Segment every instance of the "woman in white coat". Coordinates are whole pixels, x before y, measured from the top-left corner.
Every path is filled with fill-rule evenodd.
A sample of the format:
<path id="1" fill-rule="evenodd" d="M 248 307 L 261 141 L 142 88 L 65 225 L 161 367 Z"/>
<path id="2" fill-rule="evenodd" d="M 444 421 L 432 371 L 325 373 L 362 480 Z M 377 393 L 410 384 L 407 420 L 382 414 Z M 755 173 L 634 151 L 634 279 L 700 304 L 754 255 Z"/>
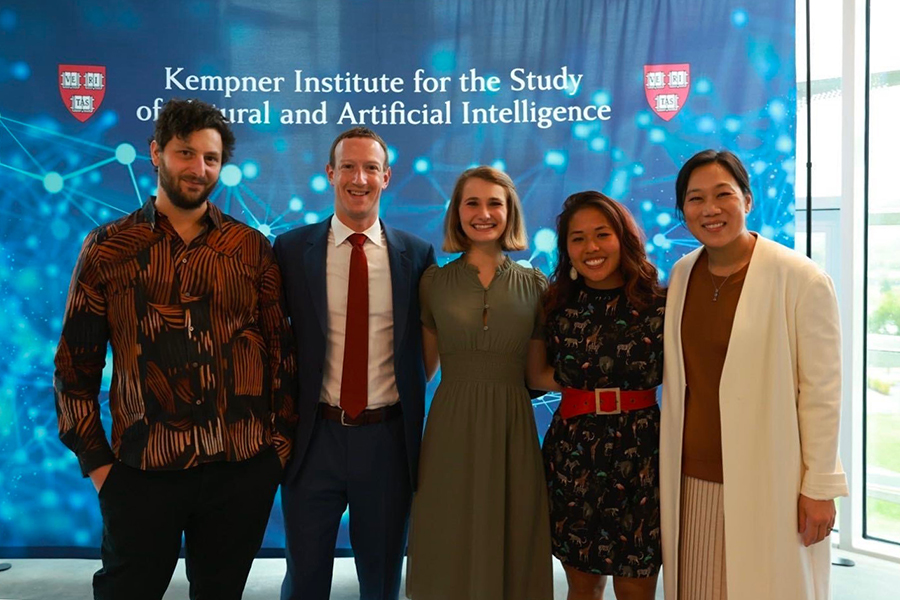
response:
<path id="1" fill-rule="evenodd" d="M 847 484 L 837 455 L 841 392 L 839 316 L 831 279 L 806 257 L 747 230 L 746 219 L 753 203 L 747 172 L 734 153 L 708 150 L 694 156 L 682 167 L 676 182 L 676 204 L 686 226 L 703 246 L 678 261 L 671 271 L 667 306 L 660 456 L 661 515 L 665 593 L 667 600 L 759 600 L 830 599 L 830 536 L 835 520 L 834 498 L 847 494 Z"/>

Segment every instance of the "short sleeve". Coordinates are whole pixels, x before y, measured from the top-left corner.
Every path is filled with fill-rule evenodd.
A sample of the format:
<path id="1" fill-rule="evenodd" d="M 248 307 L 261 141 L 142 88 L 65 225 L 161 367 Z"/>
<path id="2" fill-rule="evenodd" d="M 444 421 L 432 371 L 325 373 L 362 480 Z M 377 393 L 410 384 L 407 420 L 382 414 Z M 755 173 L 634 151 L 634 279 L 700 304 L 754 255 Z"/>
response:
<path id="1" fill-rule="evenodd" d="M 544 301 L 544 297 L 548 288 L 548 279 L 536 266 L 533 270 L 533 275 L 537 292 L 537 300 L 536 304 L 534 325 L 531 339 L 545 340 L 543 307 Z"/>
<path id="2" fill-rule="evenodd" d="M 423 273 L 420 279 L 419 286 L 419 298 L 422 324 L 430 330 L 436 330 L 435 320 L 432 312 L 430 294 L 431 288 L 435 274 L 438 268 L 437 264 L 431 264 Z"/>

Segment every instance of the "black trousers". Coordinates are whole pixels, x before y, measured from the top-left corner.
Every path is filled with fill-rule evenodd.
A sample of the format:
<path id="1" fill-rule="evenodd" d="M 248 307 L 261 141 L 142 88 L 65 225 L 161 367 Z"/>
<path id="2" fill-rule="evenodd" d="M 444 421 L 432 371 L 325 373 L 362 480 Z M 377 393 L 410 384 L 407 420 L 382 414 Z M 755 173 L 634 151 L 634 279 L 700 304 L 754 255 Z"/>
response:
<path id="1" fill-rule="evenodd" d="M 274 449 L 270 448 L 252 458 L 238 463 L 218 462 L 178 471 L 142 471 L 115 462 L 99 494 L 103 526 L 101 553 L 103 567 L 94 575 L 93 586 L 95 600 L 157 600 L 163 597 L 176 565 L 184 536 L 187 576 L 190 583 L 190 599 L 240 600 L 254 558 L 261 545 L 276 491 L 282 476 L 282 468 Z"/>

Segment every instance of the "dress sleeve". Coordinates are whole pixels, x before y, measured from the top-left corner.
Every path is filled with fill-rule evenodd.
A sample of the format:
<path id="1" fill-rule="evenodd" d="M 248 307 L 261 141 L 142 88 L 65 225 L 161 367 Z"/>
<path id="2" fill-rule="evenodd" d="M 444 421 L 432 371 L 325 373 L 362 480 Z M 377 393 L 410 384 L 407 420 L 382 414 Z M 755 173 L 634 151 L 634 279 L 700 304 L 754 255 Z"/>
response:
<path id="1" fill-rule="evenodd" d="M 435 264 L 431 264 L 423 273 L 420 279 L 419 286 L 419 296 L 421 316 L 421 321 L 424 326 L 433 331 L 437 329 L 431 306 L 430 292 L 434 276 L 439 267 Z"/>
<path id="2" fill-rule="evenodd" d="M 841 405 L 841 339 L 838 307 L 833 285 L 827 274 L 819 271 L 804 287 L 799 296 L 795 311 L 796 325 L 798 382 L 797 410 L 799 423 L 801 453 L 805 470 L 800 493 L 815 500 L 826 500 L 848 495 L 847 481 L 838 456 L 838 446 Z"/>
<path id="3" fill-rule="evenodd" d="M 534 339 L 545 340 L 545 331 L 543 313 L 543 299 L 548 287 L 548 279 L 538 268 L 533 267 L 533 275 L 538 292 L 533 331 L 530 339 Z"/>

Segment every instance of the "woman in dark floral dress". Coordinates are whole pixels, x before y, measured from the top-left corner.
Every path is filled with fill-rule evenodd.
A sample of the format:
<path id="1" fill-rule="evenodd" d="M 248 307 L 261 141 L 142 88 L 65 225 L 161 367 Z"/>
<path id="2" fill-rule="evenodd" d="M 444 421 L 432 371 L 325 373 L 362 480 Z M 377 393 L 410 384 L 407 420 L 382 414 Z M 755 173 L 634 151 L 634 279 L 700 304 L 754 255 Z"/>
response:
<path id="1" fill-rule="evenodd" d="M 647 261 L 641 234 L 629 212 L 622 205 L 597 192 L 584 192 L 568 197 L 557 222 L 559 261 L 545 300 L 546 334 L 549 367 L 528 379 L 533 387 L 551 388 L 550 376 L 562 390 L 562 399 L 544 440 L 543 452 L 550 497 L 553 554 L 564 564 L 569 586 L 568 600 L 601 598 L 607 575 L 611 577 L 618 600 L 653 599 L 661 561 L 658 476 L 659 416 L 655 389 L 661 382 L 665 296 L 657 281 L 657 269 Z"/>

